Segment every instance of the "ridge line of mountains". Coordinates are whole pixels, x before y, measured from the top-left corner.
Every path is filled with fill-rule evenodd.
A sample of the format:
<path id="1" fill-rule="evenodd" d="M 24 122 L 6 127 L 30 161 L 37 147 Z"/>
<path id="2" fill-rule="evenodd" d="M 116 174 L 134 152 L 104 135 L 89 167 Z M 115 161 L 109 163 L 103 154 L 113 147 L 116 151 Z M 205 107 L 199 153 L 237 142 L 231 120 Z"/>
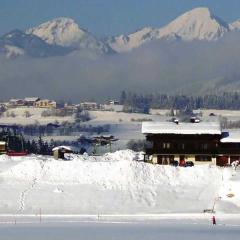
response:
<path id="1" fill-rule="evenodd" d="M 232 23 L 228 23 L 213 14 L 208 8 L 200 7 L 187 12 L 178 17 L 167 25 L 160 28 L 145 27 L 133 33 L 102 39 L 96 38 L 93 34 L 82 28 L 72 19 L 63 17 L 54 19 L 50 21 L 43 23 L 38 26 L 25 30 L 27 31 L 14 30 L 0 37 L 0 55 L 2 54 L 8 58 L 13 58 L 25 55 L 38 58 L 40 57 L 63 56 L 71 53 L 75 51 L 90 51 L 97 55 L 114 54 L 128 52 L 140 47 L 145 44 L 155 41 L 179 41 L 190 42 L 195 40 L 212 42 L 217 41 L 230 32 L 235 32 L 240 31 L 240 19 Z"/>

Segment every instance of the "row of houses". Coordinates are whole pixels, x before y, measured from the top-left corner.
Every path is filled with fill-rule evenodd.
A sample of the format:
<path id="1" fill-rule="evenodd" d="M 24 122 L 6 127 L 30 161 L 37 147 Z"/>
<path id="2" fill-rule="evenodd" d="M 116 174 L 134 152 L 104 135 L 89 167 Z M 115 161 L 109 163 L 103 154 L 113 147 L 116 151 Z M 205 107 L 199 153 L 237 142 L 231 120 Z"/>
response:
<path id="1" fill-rule="evenodd" d="M 187 162 L 191 162 L 194 164 L 204 164 L 206 163 L 221 166 L 226 166 L 237 160 L 240 160 L 240 130 L 232 130 L 222 129 L 219 121 L 207 122 L 202 121 L 196 122 L 179 122 L 177 121 L 173 122 L 142 122 L 142 133 L 146 136 L 147 144 L 145 151 L 145 161 L 157 164 L 167 165 L 176 162 L 183 166 Z"/>
<path id="2" fill-rule="evenodd" d="M 20 99 L 10 99 L 8 103 L 7 104 L 8 107 L 15 107 L 26 106 L 30 107 L 47 108 L 56 108 L 57 106 L 57 105 L 56 101 L 51 100 L 47 99 L 41 99 L 37 97 L 26 97 L 28 98 Z"/>
<path id="3" fill-rule="evenodd" d="M 60 107 L 59 108 L 63 107 L 67 109 L 77 109 L 75 108 L 80 107 L 84 110 L 89 110 L 93 111 L 100 110 L 105 110 L 109 108 L 104 106 L 108 105 L 109 106 L 117 105 L 120 103 L 117 101 L 111 100 L 109 101 L 105 104 L 100 104 L 96 102 L 82 102 L 79 104 L 68 104 L 66 103 L 62 106 L 55 101 L 53 100 L 46 99 L 42 99 L 38 97 L 27 97 L 23 99 L 11 99 L 7 102 L 1 105 L 11 108 L 18 107 L 28 107 L 47 108 L 52 109 L 56 108 Z"/>

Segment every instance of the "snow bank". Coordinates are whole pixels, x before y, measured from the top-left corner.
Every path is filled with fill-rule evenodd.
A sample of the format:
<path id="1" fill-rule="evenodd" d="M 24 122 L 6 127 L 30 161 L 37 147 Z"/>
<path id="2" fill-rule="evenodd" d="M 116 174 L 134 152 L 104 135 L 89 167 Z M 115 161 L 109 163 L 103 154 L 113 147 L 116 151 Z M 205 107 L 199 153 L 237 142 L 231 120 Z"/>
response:
<path id="1" fill-rule="evenodd" d="M 212 209 L 218 197 L 223 185 L 223 178 L 227 180 L 232 177 L 227 170 L 223 170 L 219 168 L 206 165 L 187 168 L 155 165 L 149 164 L 139 161 L 139 154 L 129 150 L 106 154 L 102 156 L 73 155 L 73 161 L 61 161 L 55 160 L 51 157 L 37 156 L 29 156 L 19 162 L 15 161 L 13 165 L 0 173 L 0 192 L 1 196 L 0 203 L 0 213 L 38 213 L 40 206 L 46 214 L 95 214 L 99 212 L 103 214 L 120 214 L 143 213 L 150 214 L 155 213 L 203 212 L 204 209 Z M 0 157 L 9 160 L 5 155 Z"/>
<path id="2" fill-rule="evenodd" d="M 193 185 L 199 182 L 209 182 L 211 178 L 217 177 L 221 176 L 221 171 L 217 168 L 207 166 L 201 166 L 193 168 L 175 168 L 171 166 L 163 166 L 148 164 L 141 162 L 137 162 L 138 158 L 138 154 L 130 150 L 118 151 L 114 153 L 108 153 L 102 156 L 72 155 L 73 159 L 72 161 L 58 161 L 52 158 L 48 158 L 41 156 L 33 156 L 8 170 L 1 175 L 4 177 L 27 181 L 37 178 L 38 182 L 64 184 L 91 184 L 103 186 L 106 188 L 128 189 L 129 187 L 140 188 L 144 186 L 155 186 L 159 184 L 168 184 L 169 186 L 184 185 Z"/>
<path id="3" fill-rule="evenodd" d="M 0 155 L 0 162 L 4 162 L 11 161 L 11 157 L 8 156 L 8 155 L 2 154 L 4 155 Z"/>

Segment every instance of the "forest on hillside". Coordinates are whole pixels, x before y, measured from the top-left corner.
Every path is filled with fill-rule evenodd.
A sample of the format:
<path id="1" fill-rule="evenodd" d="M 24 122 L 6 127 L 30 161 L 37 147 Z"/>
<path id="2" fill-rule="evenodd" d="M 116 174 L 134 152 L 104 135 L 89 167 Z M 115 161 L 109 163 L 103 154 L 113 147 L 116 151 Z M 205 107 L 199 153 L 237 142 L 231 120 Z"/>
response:
<path id="1" fill-rule="evenodd" d="M 186 111 L 190 111 L 194 109 L 221 109 L 236 110 L 240 110 L 240 92 L 227 92 L 223 93 L 200 96 L 182 95 L 171 95 L 158 93 L 146 94 L 140 94 L 132 92 L 122 91 L 120 98 L 120 103 L 124 105 L 124 112 L 136 112 L 149 113 L 150 108 L 157 109 L 174 109 Z"/>

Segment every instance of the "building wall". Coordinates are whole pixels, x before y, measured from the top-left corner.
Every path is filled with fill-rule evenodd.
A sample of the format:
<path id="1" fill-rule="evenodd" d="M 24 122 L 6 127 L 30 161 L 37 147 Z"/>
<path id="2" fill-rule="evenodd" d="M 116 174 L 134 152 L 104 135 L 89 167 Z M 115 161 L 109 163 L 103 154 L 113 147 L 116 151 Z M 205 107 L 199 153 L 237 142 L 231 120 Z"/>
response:
<path id="1" fill-rule="evenodd" d="M 147 161 L 154 164 L 167 165 L 171 164 L 171 161 L 178 161 L 178 163 L 180 163 L 180 159 L 182 159 L 183 155 L 176 154 L 168 155 L 153 154 L 152 157 L 151 155 Z M 190 161 L 194 163 L 194 165 L 212 164 L 215 165 L 216 163 L 216 158 L 215 156 L 211 156 L 211 160 L 209 161 L 196 161 L 196 155 L 187 155 L 187 153 L 184 157 L 185 162 Z"/>
<path id="2" fill-rule="evenodd" d="M 6 147 L 6 143 L 1 143 L 0 146 L 0 154 L 5 154 L 7 150 Z"/>
<path id="3" fill-rule="evenodd" d="M 36 107 L 41 108 L 56 108 L 56 104 L 57 106 L 56 102 L 48 100 L 39 100 L 41 101 L 37 101 L 35 105 Z"/>

